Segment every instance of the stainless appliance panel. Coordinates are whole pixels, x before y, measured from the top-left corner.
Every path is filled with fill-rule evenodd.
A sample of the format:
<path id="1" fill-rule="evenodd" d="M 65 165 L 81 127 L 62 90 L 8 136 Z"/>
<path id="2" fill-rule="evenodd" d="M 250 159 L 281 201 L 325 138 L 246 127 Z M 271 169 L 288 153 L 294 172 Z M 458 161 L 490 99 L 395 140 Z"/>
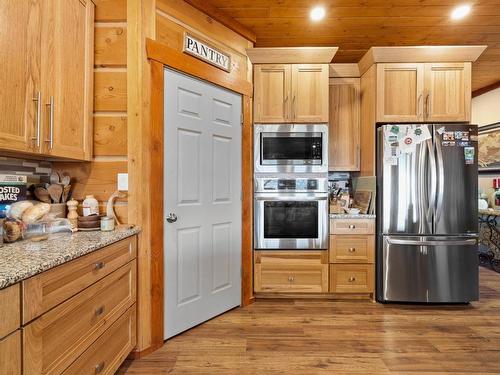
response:
<path id="1" fill-rule="evenodd" d="M 328 173 L 328 126 L 324 124 L 260 124 L 254 126 L 254 173 Z M 310 140 L 321 138 L 321 153 L 312 155 L 313 146 L 317 147 L 317 143 L 312 144 Z M 269 147 L 274 149 L 270 151 L 263 147 Z M 274 142 L 280 142 L 274 146 Z"/>
<path id="2" fill-rule="evenodd" d="M 380 126 L 377 133 L 378 143 L 377 169 L 379 198 L 378 217 L 381 231 L 386 234 L 432 234 L 433 202 L 435 191 L 436 164 L 434 159 L 432 139 L 416 144 L 414 153 L 401 153 L 396 164 L 392 165 L 386 162 L 385 153 L 391 151 L 386 149 L 388 144 L 384 141 L 385 131 L 390 129 L 393 125 Z M 401 132 L 406 132 L 411 125 L 397 125 Z M 426 128 L 432 135 L 432 125 L 421 125 Z"/>
<path id="3" fill-rule="evenodd" d="M 328 227 L 329 223 L 328 210 L 328 193 L 300 193 L 284 192 L 282 193 L 256 193 L 254 200 L 254 249 L 328 249 Z"/>
<path id="4" fill-rule="evenodd" d="M 378 294 L 379 300 L 395 302 L 455 303 L 464 303 L 478 300 L 479 296 L 478 287 L 478 271 L 477 238 L 473 237 L 403 236 L 383 236 L 382 266 L 383 290 Z"/>
<path id="5" fill-rule="evenodd" d="M 478 169 L 477 126 L 466 124 L 435 124 L 434 129 L 435 151 L 437 166 L 437 188 L 434 221 L 434 234 L 445 235 L 478 233 L 478 202 L 477 198 L 478 184 Z M 474 151 L 473 158 L 468 165 L 465 157 L 466 147 L 471 147 Z"/>

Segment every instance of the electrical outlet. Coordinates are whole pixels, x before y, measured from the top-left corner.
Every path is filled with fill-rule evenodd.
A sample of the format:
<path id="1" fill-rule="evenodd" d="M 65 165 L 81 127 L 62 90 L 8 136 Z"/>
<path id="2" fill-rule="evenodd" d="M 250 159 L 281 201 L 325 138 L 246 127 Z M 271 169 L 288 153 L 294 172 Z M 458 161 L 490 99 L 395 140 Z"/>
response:
<path id="1" fill-rule="evenodd" d="M 118 173 L 117 176 L 117 180 L 118 190 L 121 191 L 128 191 L 128 173 Z"/>

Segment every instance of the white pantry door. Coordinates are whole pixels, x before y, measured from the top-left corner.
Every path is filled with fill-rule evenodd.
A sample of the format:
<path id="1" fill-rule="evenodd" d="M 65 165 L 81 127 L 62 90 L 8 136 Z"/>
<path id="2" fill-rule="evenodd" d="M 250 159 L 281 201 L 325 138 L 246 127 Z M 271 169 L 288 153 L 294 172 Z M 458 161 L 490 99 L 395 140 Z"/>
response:
<path id="1" fill-rule="evenodd" d="M 165 339 L 173 336 L 239 305 L 241 300 L 241 120 L 242 100 L 241 95 L 165 68 L 164 141 L 164 225 Z"/>

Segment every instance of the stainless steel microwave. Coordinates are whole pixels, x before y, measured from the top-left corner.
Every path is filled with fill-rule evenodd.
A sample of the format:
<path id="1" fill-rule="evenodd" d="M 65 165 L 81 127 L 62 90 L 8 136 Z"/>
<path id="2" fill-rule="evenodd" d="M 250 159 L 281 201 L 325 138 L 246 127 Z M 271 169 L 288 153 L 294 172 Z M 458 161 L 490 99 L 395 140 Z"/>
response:
<path id="1" fill-rule="evenodd" d="M 328 126 L 324 124 L 289 124 L 271 125 L 263 124 L 254 126 L 254 173 L 328 173 Z"/>

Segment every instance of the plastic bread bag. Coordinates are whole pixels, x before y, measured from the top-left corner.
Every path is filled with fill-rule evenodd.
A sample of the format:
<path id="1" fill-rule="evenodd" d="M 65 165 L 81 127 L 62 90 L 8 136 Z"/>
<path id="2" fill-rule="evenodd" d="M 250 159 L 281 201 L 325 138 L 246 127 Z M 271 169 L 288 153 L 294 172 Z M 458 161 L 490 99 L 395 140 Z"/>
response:
<path id="1" fill-rule="evenodd" d="M 47 239 L 51 236 L 56 234 L 65 233 L 71 234 L 73 232 L 71 224 L 69 220 L 64 218 L 58 218 L 60 219 L 55 219 L 26 224 L 26 227 L 23 233 L 23 239 L 35 241 L 42 241 Z"/>

